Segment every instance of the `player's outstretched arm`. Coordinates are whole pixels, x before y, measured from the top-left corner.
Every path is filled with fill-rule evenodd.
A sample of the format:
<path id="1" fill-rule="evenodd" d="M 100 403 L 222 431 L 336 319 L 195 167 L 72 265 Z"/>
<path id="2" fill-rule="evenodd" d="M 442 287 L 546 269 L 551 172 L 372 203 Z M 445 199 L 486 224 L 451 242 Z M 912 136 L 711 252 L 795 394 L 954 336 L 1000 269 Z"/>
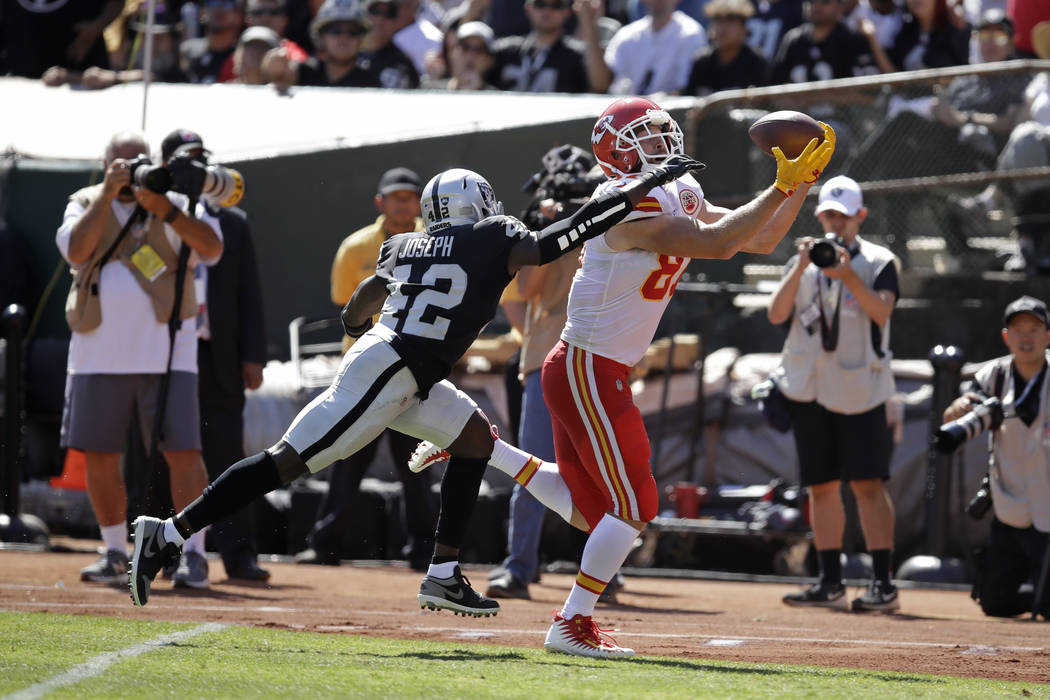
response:
<path id="1" fill-rule="evenodd" d="M 344 307 L 340 315 L 344 329 L 349 336 L 356 338 L 368 331 L 373 326 L 373 316 L 381 310 L 387 296 L 386 280 L 373 274 L 359 284 L 348 303 Z"/>
<path id="2" fill-rule="evenodd" d="M 621 189 L 611 191 L 591 200 L 569 218 L 554 223 L 538 232 L 533 232 L 520 240 L 511 250 L 508 260 L 508 269 L 512 274 L 522 267 L 530 265 L 543 265 L 580 246 L 588 240 L 604 233 L 624 219 L 627 215 L 653 188 L 675 180 L 689 172 L 702 170 L 706 165 L 684 155 L 673 155 L 659 166 L 643 174 Z"/>

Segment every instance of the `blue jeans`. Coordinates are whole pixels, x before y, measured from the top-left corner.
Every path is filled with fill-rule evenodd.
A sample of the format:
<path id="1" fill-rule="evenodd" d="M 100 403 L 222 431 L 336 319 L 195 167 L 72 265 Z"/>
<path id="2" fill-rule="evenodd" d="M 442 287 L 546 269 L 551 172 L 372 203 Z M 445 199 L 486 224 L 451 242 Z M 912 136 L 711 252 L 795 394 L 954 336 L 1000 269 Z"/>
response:
<path id="1" fill-rule="evenodd" d="M 519 484 L 515 484 L 510 503 L 509 554 L 502 564 L 518 582 L 526 584 L 531 581 L 538 566 L 540 539 L 546 508 Z M 541 383 L 541 372 L 537 369 L 526 376 L 525 381 L 519 439 L 519 445 L 521 449 L 549 462 L 555 462 L 551 417 L 543 397 Z"/>

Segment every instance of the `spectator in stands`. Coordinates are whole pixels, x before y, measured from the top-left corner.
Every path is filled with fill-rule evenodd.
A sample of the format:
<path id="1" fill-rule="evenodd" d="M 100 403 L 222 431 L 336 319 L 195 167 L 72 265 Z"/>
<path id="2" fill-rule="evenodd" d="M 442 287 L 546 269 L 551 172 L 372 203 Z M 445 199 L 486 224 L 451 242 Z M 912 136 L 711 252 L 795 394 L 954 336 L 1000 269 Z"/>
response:
<path id="1" fill-rule="evenodd" d="M 393 4 L 396 8 L 395 31 L 393 42 L 404 54 L 410 58 L 417 73 L 421 77 L 426 74 L 426 56 L 430 53 L 440 51 L 442 46 L 443 34 L 430 20 L 424 17 L 420 11 L 420 0 L 395 0 Z"/>
<path id="2" fill-rule="evenodd" d="M 286 37 L 289 21 L 287 6 L 284 0 L 247 0 L 245 15 L 245 22 L 247 27 L 260 26 L 267 27 L 275 32 L 279 38 L 279 46 L 285 48 L 289 58 L 294 61 L 304 61 L 309 55 L 306 50 L 296 42 Z"/>
<path id="3" fill-rule="evenodd" d="M 890 50 L 903 24 L 904 11 L 896 0 L 860 0 L 845 19 L 847 26 L 863 35 L 871 41 L 872 37 L 884 51 Z"/>
<path id="4" fill-rule="evenodd" d="M 281 41 L 277 33 L 268 27 L 259 25 L 246 28 L 240 38 L 232 58 L 233 62 L 234 82 L 255 85 L 263 85 L 269 82 L 268 78 L 262 70 L 262 63 L 268 51 L 278 49 L 281 45 Z"/>
<path id="5" fill-rule="evenodd" d="M 449 58 L 451 74 L 447 79 L 441 80 L 424 79 L 423 86 L 431 89 L 474 90 L 497 89 L 488 80 L 494 61 L 492 48 L 494 40 L 492 30 L 482 22 L 475 21 L 460 25 L 455 33 L 458 38 L 451 50 Z"/>
<path id="6" fill-rule="evenodd" d="M 750 0 L 710 0 L 705 7 L 705 12 L 710 19 L 710 25 L 707 31 L 711 46 L 700 51 L 695 60 L 683 94 L 701 96 L 724 90 L 766 85 L 768 80 L 769 64 L 761 53 L 746 43 L 748 31 L 746 22 L 755 12 Z"/>
<path id="7" fill-rule="evenodd" d="M 311 23 L 311 35 L 314 43 L 318 48 L 317 57 L 300 62 L 290 59 L 287 50 L 282 47 L 268 52 L 263 62 L 263 74 L 280 89 L 289 85 L 332 87 L 380 87 L 379 75 L 361 62 L 361 47 L 369 26 L 367 17 L 358 0 L 326 0 Z"/>
<path id="8" fill-rule="evenodd" d="M 102 38 L 103 30 L 121 15 L 124 4 L 123 0 L 79 0 L 75 2 L 20 2 L 13 0 L 3 0 L 0 4 L 0 45 L 6 52 L 7 70 L 11 75 L 38 79 L 53 65 L 72 71 L 80 72 L 90 67 L 109 68 L 109 58 Z"/>
<path id="9" fill-rule="evenodd" d="M 207 36 L 183 41 L 181 49 L 192 82 L 206 84 L 233 80 L 232 56 L 235 50 L 244 25 L 243 0 L 205 0 L 201 7 L 201 18 Z"/>
<path id="10" fill-rule="evenodd" d="M 571 0 L 525 0 L 525 9 L 531 28 L 529 35 L 506 37 L 497 41 L 494 48 L 495 56 L 494 81 L 500 89 L 523 92 L 543 92 L 576 93 L 597 91 L 605 74 L 589 76 L 585 59 L 585 43 L 565 34 L 566 23 L 572 17 Z"/>
<path id="11" fill-rule="evenodd" d="M 372 25 L 364 39 L 358 64 L 377 77 L 381 88 L 404 89 L 417 88 L 419 84 L 419 74 L 411 58 L 398 48 L 394 41 L 394 36 L 399 30 L 398 18 L 399 10 L 396 0 L 364 0 L 364 5 Z"/>
<path id="12" fill-rule="evenodd" d="M 492 28 L 496 37 L 523 35 L 529 32 L 529 25 L 522 0 L 463 0 L 458 6 L 464 8 L 462 22 L 473 21 L 483 21 Z"/>
<path id="13" fill-rule="evenodd" d="M 803 2 L 799 0 L 770 0 L 757 3 L 755 15 L 746 22 L 749 32 L 748 43 L 764 55 L 767 60 L 772 62 L 785 34 L 803 22 Z"/>
<path id="14" fill-rule="evenodd" d="M 879 72 L 867 40 L 847 27 L 843 21 L 844 5 L 842 0 L 808 0 L 803 7 L 808 21 L 788 32 L 784 37 L 778 49 L 771 71 L 771 84 L 808 82 L 875 74 Z"/>
<path id="15" fill-rule="evenodd" d="M 150 152 L 143 136 L 123 131 L 112 136 L 105 150 L 103 182 L 71 194 L 55 243 L 74 274 L 66 306 L 66 317 L 72 332 L 68 358 L 65 406 L 62 424 L 62 446 L 85 451 L 88 493 L 101 530 L 105 551 L 97 561 L 81 570 L 81 580 L 123 584 L 127 579 L 126 491 L 119 463 L 132 413 L 137 410 L 143 431 L 152 430 L 159 386 L 170 367 L 163 436 L 159 448 L 170 468 L 171 499 L 176 507 L 185 507 L 208 482 L 201 454 L 197 375 L 196 298 L 191 270 L 199 262 L 214 264 L 223 252 L 219 223 L 199 205 L 193 217 L 187 215 L 188 197 L 176 193 L 158 194 L 132 183 L 128 161 Z M 181 321 L 173 343 L 169 339 L 168 319 L 173 316 L 179 253 L 184 245 L 191 249 L 181 304 L 176 315 Z M 208 586 L 206 565 L 193 567 L 194 576 L 176 576 L 176 584 L 200 588 Z M 203 531 L 184 554 L 180 569 L 192 559 L 203 562 Z"/>
<path id="16" fill-rule="evenodd" d="M 700 24 L 675 8 L 678 0 L 644 0 L 647 10 L 646 16 L 621 28 L 610 40 L 604 54 L 604 68 L 598 64 L 592 67 L 592 88 L 597 92 L 609 91 L 614 94 L 646 95 L 656 93 L 677 93 L 686 86 L 693 58 L 699 50 L 707 46 L 707 38 Z M 597 41 L 597 27 L 586 35 L 589 42 Z M 588 17 L 588 21 L 593 24 L 597 18 Z"/>
<path id="17" fill-rule="evenodd" d="M 958 26 L 946 0 L 906 0 L 907 12 L 904 17 L 902 26 L 892 47 L 886 53 L 876 49 L 876 59 L 882 72 L 887 73 L 903 70 L 916 70 L 968 64 L 970 34 L 967 26 Z M 878 46 L 876 41 L 872 46 Z"/>
<path id="18" fill-rule="evenodd" d="M 133 56 L 133 67 L 126 70 L 112 70 L 108 68 L 95 66 L 89 67 L 82 72 L 67 69 L 61 66 L 53 66 L 44 73 L 43 82 L 51 86 L 74 84 L 87 89 L 102 89 L 117 84 L 142 81 L 144 77 L 145 32 L 149 30 L 146 11 L 143 7 L 128 26 L 134 46 L 134 35 L 142 36 L 142 41 L 138 43 L 138 50 Z M 162 2 L 155 5 L 154 22 L 151 29 L 152 41 L 151 80 L 168 83 L 182 83 L 190 81 L 180 64 L 179 42 L 180 38 L 177 15 Z"/>
<path id="19" fill-rule="evenodd" d="M 374 460 L 379 446 L 385 434 L 403 489 L 403 517 L 410 542 L 403 553 L 415 570 L 426 570 L 432 551 L 432 536 L 436 523 L 436 515 L 432 506 L 428 473 L 413 474 L 408 467 L 409 459 L 419 440 L 388 428 L 369 444 L 345 459 L 334 463 L 329 473 L 329 489 L 322 501 L 315 524 L 308 537 L 309 548 L 295 555 L 298 563 L 339 565 L 342 541 L 354 513 L 362 479 Z M 381 247 L 386 239 L 395 234 L 423 230 L 420 214 L 420 193 L 422 188 L 418 175 L 407 168 L 393 168 L 382 175 L 373 201 L 379 215 L 374 223 L 355 232 L 342 241 L 334 259 L 331 277 L 331 297 L 338 307 L 345 305 L 359 284 L 374 273 Z M 348 337 L 344 346 L 349 347 L 352 342 Z"/>
<path id="20" fill-rule="evenodd" d="M 463 24 L 464 9 L 461 5 L 446 13 L 440 27 L 442 34 L 442 43 L 438 50 L 427 54 L 425 61 L 425 72 L 421 77 L 421 82 L 431 86 L 450 77 L 450 62 L 452 50 L 458 40 L 457 28 Z"/>

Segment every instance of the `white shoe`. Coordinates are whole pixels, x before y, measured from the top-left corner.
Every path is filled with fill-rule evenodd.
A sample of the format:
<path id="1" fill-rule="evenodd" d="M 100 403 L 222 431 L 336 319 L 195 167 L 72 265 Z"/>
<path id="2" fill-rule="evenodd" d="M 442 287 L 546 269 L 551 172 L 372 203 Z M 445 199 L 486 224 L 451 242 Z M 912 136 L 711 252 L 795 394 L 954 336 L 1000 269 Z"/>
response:
<path id="1" fill-rule="evenodd" d="M 409 469 L 414 473 L 418 473 L 435 464 L 440 462 L 449 460 L 451 456 L 449 452 L 429 441 L 424 440 L 419 443 L 409 459 L 408 464 Z"/>
<path id="2" fill-rule="evenodd" d="M 566 621 L 558 612 L 553 617 L 553 623 L 547 635 L 544 645 L 545 651 L 595 658 L 629 658 L 634 656 L 634 650 L 619 646 L 613 638 L 597 627 L 590 616 L 585 617 L 578 614 Z"/>

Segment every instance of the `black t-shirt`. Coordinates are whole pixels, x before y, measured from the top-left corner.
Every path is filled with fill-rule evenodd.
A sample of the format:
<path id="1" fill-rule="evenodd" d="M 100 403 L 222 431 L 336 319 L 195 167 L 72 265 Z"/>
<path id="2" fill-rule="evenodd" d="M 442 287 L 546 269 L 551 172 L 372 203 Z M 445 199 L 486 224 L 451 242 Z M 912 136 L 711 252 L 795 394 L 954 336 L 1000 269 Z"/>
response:
<path id="1" fill-rule="evenodd" d="M 767 84 L 769 67 L 768 60 L 751 46 L 745 44 L 738 55 L 726 65 L 721 62 L 715 49 L 711 47 L 700 50 L 693 65 L 688 82 L 683 94 L 702 96 L 724 90 L 763 86 Z"/>
<path id="2" fill-rule="evenodd" d="M 969 32 L 950 25 L 924 34 L 912 14 L 905 13 L 901 29 L 887 54 L 897 69 L 903 71 L 936 68 L 967 64 L 969 57 Z"/>
<path id="3" fill-rule="evenodd" d="M 76 35 L 73 28 L 77 23 L 97 18 L 105 5 L 104 0 L 72 0 L 62 3 L 21 2 L 17 0 L 0 0 L 0 47 L 6 50 L 6 65 L 12 75 L 39 79 L 47 69 L 56 65 L 75 70 L 81 70 L 93 66 L 109 68 L 109 59 L 102 36 L 97 38 L 82 61 L 76 62 L 67 57 L 66 52 Z"/>
<path id="4" fill-rule="evenodd" d="M 398 335 L 392 344 L 412 371 L 424 397 L 432 385 L 447 377 L 452 367 L 469 348 L 485 325 L 494 317 L 503 291 L 513 278 L 506 269 L 510 250 L 527 231 L 522 223 L 509 217 L 495 216 L 473 225 L 461 225 L 430 233 L 418 232 L 395 235 L 383 243 L 375 274 L 386 281 L 391 292 L 384 306 L 380 323 L 393 329 Z"/>
<path id="5" fill-rule="evenodd" d="M 377 76 L 357 64 L 336 82 L 330 82 L 324 66 L 318 59 L 311 57 L 298 65 L 296 83 L 302 86 L 337 87 L 381 87 Z"/>
<path id="6" fill-rule="evenodd" d="M 180 48 L 187 63 L 187 72 L 191 83 L 210 84 L 217 82 L 219 76 L 228 59 L 233 55 L 235 47 L 216 51 L 208 49 L 207 38 L 195 38 L 184 41 Z"/>
<path id="7" fill-rule="evenodd" d="M 507 37 L 497 41 L 493 49 L 495 62 L 491 72 L 491 82 L 503 90 L 534 92 L 582 93 L 589 91 L 584 59 L 584 45 L 571 37 L 562 37 L 548 50 L 536 45 L 532 35 Z"/>
<path id="8" fill-rule="evenodd" d="M 771 83 L 778 84 L 806 82 L 877 74 L 879 71 L 866 39 L 840 22 L 823 42 L 815 42 L 813 36 L 813 25 L 808 23 L 795 28 L 784 36 L 772 68 Z"/>
<path id="9" fill-rule="evenodd" d="M 755 3 L 755 14 L 747 20 L 748 36 L 748 43 L 769 61 L 773 59 L 784 35 L 790 30 L 803 23 L 802 0 L 761 0 Z"/>
<path id="10" fill-rule="evenodd" d="M 357 62 L 358 67 L 372 74 L 378 82 L 380 87 L 395 89 L 413 89 L 419 87 L 419 76 L 410 58 L 391 42 L 384 47 L 375 52 L 360 53 Z"/>

